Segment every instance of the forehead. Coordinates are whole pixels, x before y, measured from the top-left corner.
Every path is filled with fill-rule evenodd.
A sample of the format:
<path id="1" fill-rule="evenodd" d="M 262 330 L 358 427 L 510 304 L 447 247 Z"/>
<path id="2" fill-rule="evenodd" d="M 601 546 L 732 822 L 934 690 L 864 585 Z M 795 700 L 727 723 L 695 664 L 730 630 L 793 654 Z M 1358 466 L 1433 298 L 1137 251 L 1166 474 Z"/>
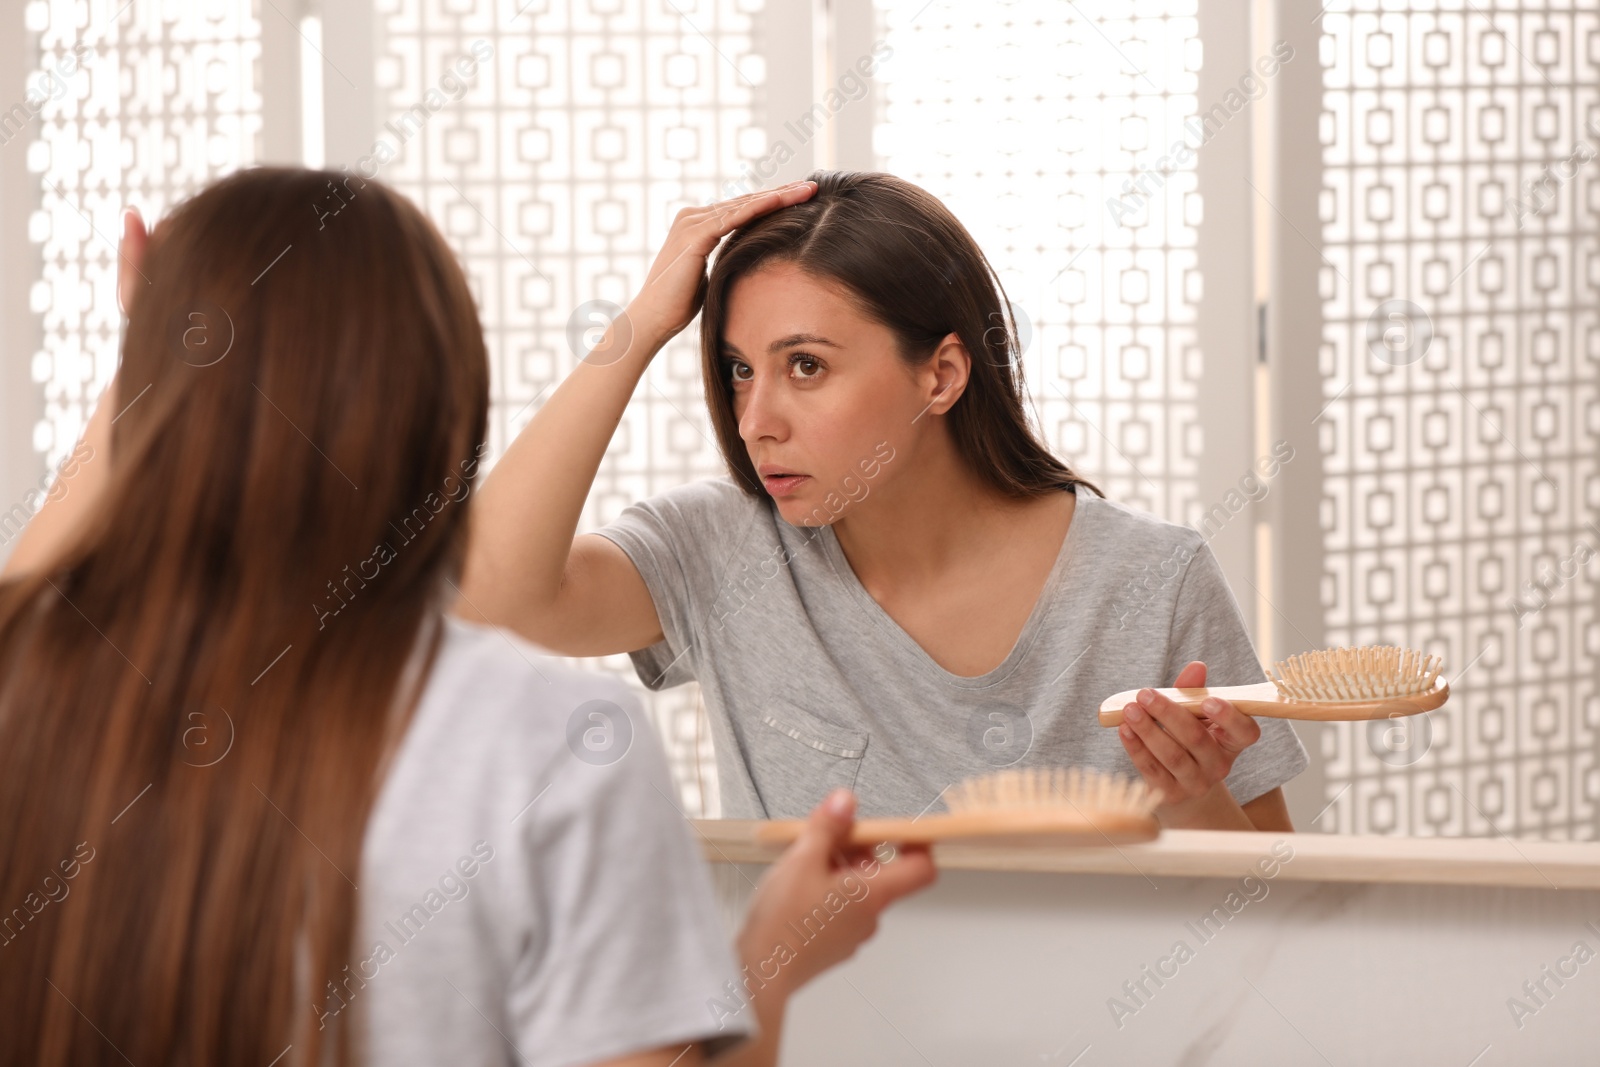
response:
<path id="1" fill-rule="evenodd" d="M 746 352 L 763 349 L 771 340 L 799 333 L 821 334 L 843 344 L 851 338 L 862 339 L 885 329 L 862 313 L 849 291 L 837 282 L 810 274 L 791 262 L 769 263 L 735 281 L 729 290 L 723 335 L 726 342 Z"/>

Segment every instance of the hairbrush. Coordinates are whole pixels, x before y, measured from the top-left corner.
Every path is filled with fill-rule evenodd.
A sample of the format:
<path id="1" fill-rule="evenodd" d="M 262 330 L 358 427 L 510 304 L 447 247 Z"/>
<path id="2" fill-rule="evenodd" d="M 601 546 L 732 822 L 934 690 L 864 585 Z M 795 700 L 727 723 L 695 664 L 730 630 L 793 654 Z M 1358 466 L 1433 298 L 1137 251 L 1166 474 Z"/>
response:
<path id="1" fill-rule="evenodd" d="M 946 791 L 944 798 L 948 812 L 909 818 L 868 818 L 855 821 L 849 840 L 852 844 L 865 845 L 884 841 L 913 844 L 982 840 L 1001 844 L 1106 845 L 1148 841 L 1160 834 L 1154 811 L 1163 798 L 1140 780 L 1084 767 L 1032 767 L 1006 770 L 964 780 Z M 718 820 L 717 826 L 745 833 L 752 844 L 785 845 L 798 838 L 807 822 L 801 819 L 747 820 L 737 827 Z"/>
<path id="2" fill-rule="evenodd" d="M 1417 714 L 1443 706 L 1449 695 L 1449 683 L 1441 677 L 1442 659 L 1418 651 L 1390 646 L 1365 646 L 1304 652 L 1275 663 L 1268 672 L 1270 681 L 1243 686 L 1180 688 L 1160 688 L 1155 691 L 1198 713 L 1202 702 L 1209 697 L 1223 698 L 1250 716 L 1327 721 L 1359 721 Z M 1106 699 L 1099 707 L 1099 722 L 1106 727 L 1122 723 L 1124 706 L 1135 701 L 1139 690 L 1127 690 Z"/>

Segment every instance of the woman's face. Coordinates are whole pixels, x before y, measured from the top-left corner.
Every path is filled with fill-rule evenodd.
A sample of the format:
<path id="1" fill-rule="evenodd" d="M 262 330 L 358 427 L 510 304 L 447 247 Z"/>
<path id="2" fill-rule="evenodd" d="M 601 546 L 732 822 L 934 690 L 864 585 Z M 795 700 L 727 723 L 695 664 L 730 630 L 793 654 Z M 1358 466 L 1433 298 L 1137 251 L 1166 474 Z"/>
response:
<path id="1" fill-rule="evenodd" d="M 887 327 L 863 315 L 841 286 L 808 274 L 791 263 L 771 263 L 734 282 L 728 294 L 721 367 L 732 385 L 733 411 L 752 464 L 783 518 L 793 525 L 827 525 L 875 491 L 914 449 L 915 440 L 936 420 L 919 418 L 936 387 L 934 370 L 909 366 L 898 354 L 894 336 Z"/>

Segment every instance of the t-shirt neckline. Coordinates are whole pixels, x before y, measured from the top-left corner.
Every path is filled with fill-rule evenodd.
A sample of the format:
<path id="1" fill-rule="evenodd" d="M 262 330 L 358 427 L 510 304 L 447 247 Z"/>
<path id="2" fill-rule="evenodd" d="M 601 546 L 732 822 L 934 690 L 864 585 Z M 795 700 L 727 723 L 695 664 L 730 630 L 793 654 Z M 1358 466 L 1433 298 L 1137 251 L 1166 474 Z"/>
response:
<path id="1" fill-rule="evenodd" d="M 965 676 L 952 673 L 940 664 L 883 609 L 862 584 L 844 554 L 831 525 L 827 526 L 821 539 L 829 562 L 836 574 L 868 618 L 909 656 L 938 678 L 954 688 L 984 689 L 1005 681 L 1030 651 L 1056 598 L 1055 593 L 1077 556 L 1072 547 L 1081 539 L 1078 531 L 1086 509 L 1084 505 L 1095 495 L 1091 492 L 1075 492 L 1076 500 L 1073 516 L 1056 558 L 1031 611 L 1006 657 L 995 667 L 982 675 Z"/>

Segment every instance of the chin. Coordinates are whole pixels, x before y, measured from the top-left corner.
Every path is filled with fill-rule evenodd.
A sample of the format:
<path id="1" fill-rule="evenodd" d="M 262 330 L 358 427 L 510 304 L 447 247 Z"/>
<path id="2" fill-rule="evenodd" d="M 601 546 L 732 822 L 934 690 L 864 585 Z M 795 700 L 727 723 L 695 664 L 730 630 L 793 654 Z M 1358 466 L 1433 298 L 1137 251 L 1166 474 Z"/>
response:
<path id="1" fill-rule="evenodd" d="M 815 527 L 829 524 L 831 520 L 826 509 L 802 499 L 790 498 L 774 502 L 780 516 L 790 525 L 800 527 Z"/>

